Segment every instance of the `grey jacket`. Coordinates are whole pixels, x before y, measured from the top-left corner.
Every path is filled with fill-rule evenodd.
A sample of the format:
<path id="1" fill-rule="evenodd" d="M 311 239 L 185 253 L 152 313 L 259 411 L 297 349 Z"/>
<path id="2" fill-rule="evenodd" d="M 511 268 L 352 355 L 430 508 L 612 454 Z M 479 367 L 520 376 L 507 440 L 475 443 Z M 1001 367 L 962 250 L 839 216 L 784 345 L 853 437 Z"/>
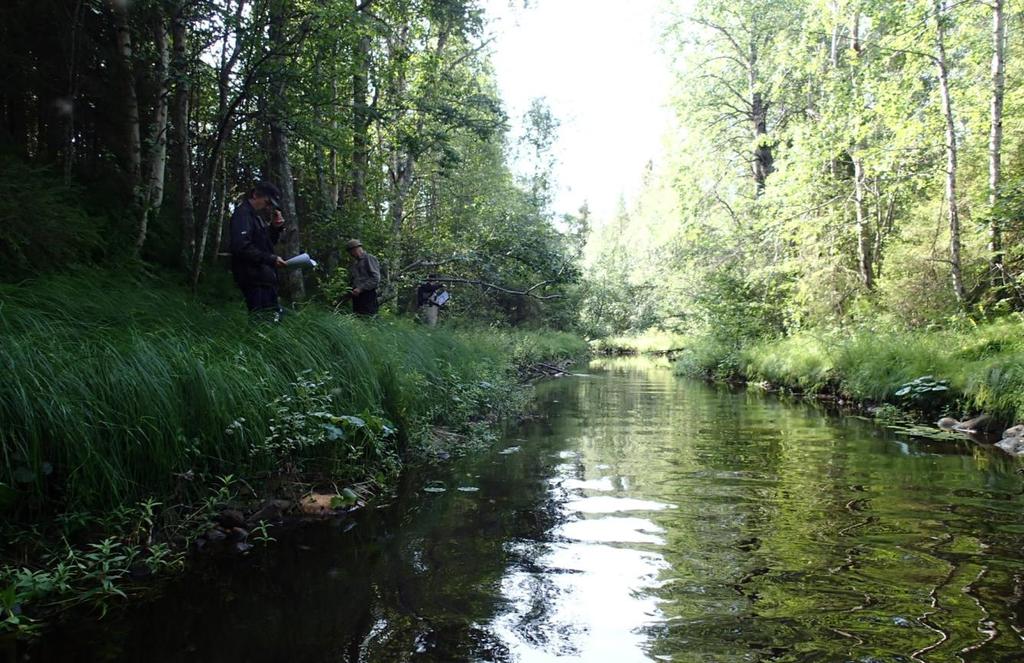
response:
<path id="1" fill-rule="evenodd" d="M 357 288 L 363 292 L 372 290 L 376 290 L 380 282 L 380 268 L 378 260 L 373 256 L 368 253 L 364 253 L 362 257 L 356 260 L 351 261 L 348 267 L 349 277 L 349 283 L 351 288 Z"/>

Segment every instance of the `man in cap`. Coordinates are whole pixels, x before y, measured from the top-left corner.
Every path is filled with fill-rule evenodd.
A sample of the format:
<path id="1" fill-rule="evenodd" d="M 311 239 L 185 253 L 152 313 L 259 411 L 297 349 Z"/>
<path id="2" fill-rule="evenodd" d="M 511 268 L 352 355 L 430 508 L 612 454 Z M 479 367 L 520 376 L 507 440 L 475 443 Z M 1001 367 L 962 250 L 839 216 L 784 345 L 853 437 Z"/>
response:
<path id="1" fill-rule="evenodd" d="M 280 211 L 280 192 L 274 184 L 262 180 L 252 188 L 234 211 L 230 223 L 231 237 L 230 246 L 232 271 L 236 282 L 242 292 L 250 312 L 257 315 L 269 314 L 275 321 L 279 319 L 280 311 L 278 300 L 278 278 L 277 269 L 285 266 L 285 261 L 274 253 L 274 248 L 284 229 L 285 223 Z"/>
<path id="2" fill-rule="evenodd" d="M 380 268 L 378 260 L 373 256 L 365 251 L 359 239 L 352 239 L 347 242 L 346 247 L 351 259 L 348 269 L 349 275 L 350 294 L 352 299 L 354 313 L 362 315 L 374 315 L 378 312 L 377 289 L 380 283 Z"/>

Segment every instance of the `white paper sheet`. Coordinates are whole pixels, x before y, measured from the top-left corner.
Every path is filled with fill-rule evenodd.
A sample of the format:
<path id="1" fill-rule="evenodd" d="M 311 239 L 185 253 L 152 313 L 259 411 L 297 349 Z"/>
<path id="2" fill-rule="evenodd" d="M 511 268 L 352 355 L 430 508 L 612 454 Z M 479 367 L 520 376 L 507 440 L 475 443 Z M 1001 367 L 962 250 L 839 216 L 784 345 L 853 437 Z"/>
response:
<path id="1" fill-rule="evenodd" d="M 302 253 L 285 261 L 285 264 L 289 267 L 308 267 L 315 268 L 318 264 L 309 255 L 308 253 Z"/>

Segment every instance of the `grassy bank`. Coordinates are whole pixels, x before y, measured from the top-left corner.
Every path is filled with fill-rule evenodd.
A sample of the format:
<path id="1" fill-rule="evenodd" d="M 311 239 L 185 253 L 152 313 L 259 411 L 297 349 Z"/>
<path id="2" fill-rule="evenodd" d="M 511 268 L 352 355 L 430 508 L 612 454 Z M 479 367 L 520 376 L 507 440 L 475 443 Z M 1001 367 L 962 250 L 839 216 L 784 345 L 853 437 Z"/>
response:
<path id="1" fill-rule="evenodd" d="M 810 393 L 833 392 L 858 401 L 887 402 L 912 408 L 946 411 L 956 416 L 985 412 L 1008 422 L 1024 420 L 1024 322 L 1015 317 L 998 322 L 950 329 L 896 332 L 864 328 L 823 333 L 805 332 L 780 339 L 738 344 L 707 338 L 690 340 L 675 367 L 679 373 L 725 379 L 734 378 L 765 382 Z"/>
<path id="2" fill-rule="evenodd" d="M 684 335 L 658 330 L 650 330 L 639 334 L 614 336 L 596 339 L 591 342 L 591 348 L 596 352 L 602 354 L 622 354 L 626 355 L 639 354 L 668 354 L 683 349 L 688 339 Z"/>
<path id="3" fill-rule="evenodd" d="M 0 507 L 5 523 L 0 554 L 7 565 L 0 583 L 0 620 L 14 618 L 14 604 L 87 589 L 51 575 L 59 562 L 52 548 L 33 542 L 65 542 L 75 561 L 104 540 L 108 549 L 100 555 L 124 572 L 129 562 L 148 563 L 167 552 L 157 531 L 169 521 L 180 522 L 206 501 L 224 501 L 244 484 L 285 475 L 315 482 L 351 483 L 374 478 L 384 483 L 399 468 L 401 451 L 426 439 L 436 426 L 466 433 L 487 412 L 501 412 L 508 402 L 517 364 L 582 354 L 586 344 L 567 333 L 429 329 L 401 320 L 359 320 L 310 307 L 275 326 L 250 324 L 240 303 L 214 306 L 149 276 L 86 271 L 17 285 L 0 285 L 0 423 Z M 103 592 L 103 573 L 78 582 Z M 40 569 L 51 574 L 34 580 L 24 574 Z"/>

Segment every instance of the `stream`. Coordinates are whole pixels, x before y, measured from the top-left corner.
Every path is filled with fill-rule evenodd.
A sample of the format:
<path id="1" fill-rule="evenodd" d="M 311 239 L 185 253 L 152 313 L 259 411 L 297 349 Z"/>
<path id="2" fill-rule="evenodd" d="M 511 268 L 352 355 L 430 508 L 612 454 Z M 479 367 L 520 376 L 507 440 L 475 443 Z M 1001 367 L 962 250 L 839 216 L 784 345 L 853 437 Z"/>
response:
<path id="1" fill-rule="evenodd" d="M 917 439 L 854 416 L 839 416 L 815 404 L 682 379 L 652 359 L 596 360 L 579 375 L 537 385 L 538 416 L 511 430 L 494 446 L 441 466 L 407 472 L 393 500 L 346 520 L 319 522 L 275 533 L 279 541 L 239 559 L 208 561 L 166 587 L 159 597 L 98 621 L 58 624 L 27 655 L 33 661 L 443 662 L 822 661 L 1024 661 L 1024 481 L 1014 460 L 970 441 Z"/>

